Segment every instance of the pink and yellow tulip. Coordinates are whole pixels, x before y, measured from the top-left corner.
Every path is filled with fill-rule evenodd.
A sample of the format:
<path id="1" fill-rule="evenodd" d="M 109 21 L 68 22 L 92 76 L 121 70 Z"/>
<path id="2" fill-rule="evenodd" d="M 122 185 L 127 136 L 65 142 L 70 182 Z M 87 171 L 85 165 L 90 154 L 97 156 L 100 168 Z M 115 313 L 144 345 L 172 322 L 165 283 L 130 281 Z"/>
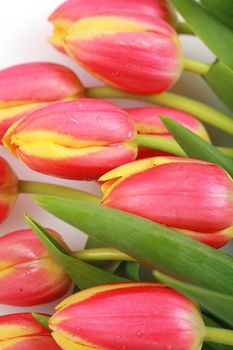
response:
<path id="1" fill-rule="evenodd" d="M 159 283 L 119 283 L 95 287 L 78 293 L 65 300 L 57 307 L 57 311 L 50 320 L 49 325 L 53 331 L 52 336 L 63 350 L 79 349 L 94 350 L 117 350 L 121 349 L 128 350 L 159 350 L 163 349 L 178 350 L 199 350 L 204 339 L 204 326 L 199 309 L 190 300 L 173 290 Z"/>
<path id="2" fill-rule="evenodd" d="M 11 125 L 31 112 L 49 103 L 62 100 L 73 99 L 82 96 L 84 90 L 81 83 L 75 74 L 68 68 L 64 66 L 52 63 L 26 63 L 7 68 L 0 71 L 0 140 Z"/>
<path id="3" fill-rule="evenodd" d="M 104 194 L 102 201 L 102 205 L 129 212 L 168 226 L 214 247 L 219 247 L 225 244 L 232 237 L 233 213 L 233 182 L 226 172 L 218 166 L 210 163 L 192 159 L 173 157 L 157 157 L 137 161 L 115 169 L 101 177 L 99 181 L 104 182 L 102 187 Z"/>
<path id="4" fill-rule="evenodd" d="M 137 136 L 136 130 L 132 122 L 128 117 L 127 113 L 115 105 L 105 101 L 92 99 L 79 99 L 81 100 L 59 103 L 50 105 L 32 113 L 18 123 L 14 124 L 3 138 L 4 145 L 27 165 L 34 170 L 51 175 L 71 179 L 88 180 L 96 179 L 108 171 L 120 165 L 131 161 L 135 159 L 137 154 L 136 135 Z"/>
<path id="5" fill-rule="evenodd" d="M 31 229 L 25 229 L 8 233 L 0 238 L 0 304 L 14 305 L 19 306 L 28 306 L 47 303 L 60 297 L 67 292 L 71 285 L 71 281 L 64 271 L 53 258 Z M 50 232 L 64 244 L 61 238 L 55 232 L 50 230 Z"/>
<path id="6" fill-rule="evenodd" d="M 17 197 L 18 191 L 18 180 L 15 174 L 8 163 L 7 162 L 4 158 L 0 157 L 0 223 L 7 217 L 15 202 Z"/>
<path id="7" fill-rule="evenodd" d="M 3 350 L 58 350 L 60 349 L 56 343 L 51 336 L 51 332 L 34 319 L 32 315 L 28 313 L 18 313 L 20 314 L 15 314 L 0 316 L 0 349 Z"/>
<path id="8" fill-rule="evenodd" d="M 116 16 L 100 16 L 84 18 L 76 22 L 70 29 L 64 40 L 64 47 L 67 53 L 77 61 L 81 65 L 93 74 L 110 85 L 129 92 L 141 94 L 160 93 L 172 87 L 180 76 L 183 64 L 183 58 L 178 36 L 172 27 L 164 21 L 160 19 L 152 19 L 142 15 L 139 19 L 122 17 Z"/>
<path id="9" fill-rule="evenodd" d="M 185 112 L 175 109 L 163 107 L 159 107 L 155 107 L 135 108 L 126 108 L 125 110 L 134 123 L 136 127 L 138 134 L 150 135 L 154 135 L 161 136 L 165 138 L 172 138 L 172 137 L 164 125 L 161 121 L 160 116 L 164 115 L 176 121 L 207 141 L 210 141 L 208 134 L 205 128 L 202 123 L 191 115 Z M 149 157 L 153 157 L 167 155 L 169 154 L 158 150 L 151 149 L 143 147 L 139 147 L 138 152 L 138 159 Z"/>
<path id="10" fill-rule="evenodd" d="M 174 24 L 176 23 L 176 19 L 175 12 L 171 9 L 167 0 L 137 0 L 133 1 L 115 0 L 69 0 L 65 2 L 54 11 L 49 18 L 49 21 L 54 25 L 54 31 L 49 40 L 56 48 L 63 52 L 64 50 L 63 46 L 64 40 L 68 32 L 74 23 L 81 19 L 88 17 L 101 16 L 114 16 L 126 18 L 140 19 L 142 15 L 153 21 L 159 18 L 169 23 Z"/>

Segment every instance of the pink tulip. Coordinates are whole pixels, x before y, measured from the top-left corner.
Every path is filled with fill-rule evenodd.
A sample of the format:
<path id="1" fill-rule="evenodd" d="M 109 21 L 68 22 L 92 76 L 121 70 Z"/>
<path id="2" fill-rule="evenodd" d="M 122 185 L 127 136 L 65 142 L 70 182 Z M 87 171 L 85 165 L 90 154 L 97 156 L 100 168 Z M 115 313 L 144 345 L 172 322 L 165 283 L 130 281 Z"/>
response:
<path id="1" fill-rule="evenodd" d="M 233 221 L 233 183 L 230 177 L 223 169 L 216 165 L 209 163 L 192 159 L 173 157 L 157 157 L 133 162 L 121 167 L 117 168 L 101 177 L 100 181 L 105 182 L 102 188 L 105 194 L 102 200 L 102 205 L 129 212 L 182 231 L 192 237 L 211 245 L 218 247 L 225 244 L 230 238 Z M 187 232 L 182 230 L 187 230 L 192 232 Z"/>
<path id="2" fill-rule="evenodd" d="M 79 97 L 83 95 L 84 88 L 74 72 L 64 66 L 52 63 L 29 63 L 13 66 L 0 71 L 0 140 L 11 125 L 31 112 L 42 107 L 43 105 L 57 101 L 71 99 Z"/>
<path id="3" fill-rule="evenodd" d="M 18 192 L 18 180 L 16 176 L 10 166 L 4 158 L 0 157 L 0 223 L 2 223 L 8 215 L 14 204 L 16 200 Z"/>
<path id="4" fill-rule="evenodd" d="M 0 304 L 4 304 L 20 306 L 28 306 L 47 303 L 60 297 L 67 292 L 71 285 L 71 281 L 63 270 L 53 258 L 37 237 L 32 230 L 25 229 L 8 233 L 0 238 Z M 55 232 L 49 231 L 64 244 L 61 238 Z"/>
<path id="5" fill-rule="evenodd" d="M 49 21 L 54 25 L 54 32 L 49 41 L 58 49 L 63 52 L 63 45 L 65 37 L 74 23 L 83 18 L 99 16 L 116 16 L 126 18 L 131 18 L 140 19 L 142 15 L 153 21 L 159 18 L 172 24 L 176 24 L 176 17 L 175 12 L 171 9 L 167 0 L 137 0 L 133 1 L 115 0 L 68 0 L 61 5 L 53 12 L 49 18 Z"/>
<path id="6" fill-rule="evenodd" d="M 136 138 L 137 134 L 134 126 L 126 113 L 118 107 L 106 101 L 91 99 L 79 99 L 81 100 L 59 103 L 50 105 L 32 113 L 10 129 L 3 139 L 5 146 L 31 168 L 37 171 L 51 175 L 71 179 L 96 179 L 111 169 L 135 159 L 137 152 Z"/>
<path id="7" fill-rule="evenodd" d="M 208 141 L 210 141 L 208 134 L 205 128 L 201 122 L 195 118 L 190 114 L 174 109 L 162 107 L 147 107 L 143 108 L 126 108 L 125 110 L 134 123 L 136 127 L 138 134 L 150 135 L 154 135 L 161 136 L 165 138 L 172 138 L 172 137 L 164 125 L 161 121 L 160 116 L 164 115 L 174 120 L 187 128 L 199 136 Z M 138 159 L 143 159 L 141 158 L 169 155 L 168 153 L 157 150 L 147 148 L 143 147 L 139 147 L 138 152 Z"/>
<path id="8" fill-rule="evenodd" d="M 173 290 L 159 283 L 118 283 L 95 287 L 78 293 L 65 300 L 57 307 L 57 311 L 50 320 L 49 325 L 53 331 L 52 335 L 60 347 L 65 350 L 77 349 L 116 350 L 122 349 L 127 350 L 159 350 L 163 349 L 178 350 L 199 350 L 203 342 L 205 327 L 199 309 L 190 300 Z"/>
<path id="9" fill-rule="evenodd" d="M 3 350 L 58 350 L 60 349 L 53 339 L 52 339 L 50 331 L 48 330 L 35 320 L 31 314 L 23 313 L 18 313 L 20 314 L 15 314 L 0 316 L 0 349 Z"/>
<path id="10" fill-rule="evenodd" d="M 150 19 L 146 16 L 141 15 L 139 19 L 133 18 L 123 18 L 119 16 L 101 16 L 84 18 L 76 22 L 70 29 L 64 40 L 64 47 L 67 53 L 81 65 L 106 83 L 131 93 L 143 94 L 160 93 L 171 88 L 179 78 L 182 71 L 183 61 L 182 52 L 178 36 L 172 27 L 164 21 L 160 19 Z"/>

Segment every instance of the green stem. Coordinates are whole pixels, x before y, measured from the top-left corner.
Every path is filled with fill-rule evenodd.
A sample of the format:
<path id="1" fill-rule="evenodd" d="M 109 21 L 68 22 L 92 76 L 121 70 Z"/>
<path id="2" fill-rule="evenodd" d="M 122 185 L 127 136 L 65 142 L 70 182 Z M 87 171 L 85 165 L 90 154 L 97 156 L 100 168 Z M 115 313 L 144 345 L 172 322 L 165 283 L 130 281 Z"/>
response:
<path id="1" fill-rule="evenodd" d="M 177 26 L 176 25 L 176 30 L 178 34 L 182 34 L 195 35 L 191 28 L 190 28 L 186 22 L 179 22 Z"/>
<path id="2" fill-rule="evenodd" d="M 164 137 L 153 135 L 154 136 L 139 134 L 138 137 L 138 146 L 149 148 L 166 152 L 173 154 L 177 156 L 185 157 L 187 156 L 186 154 L 177 143 L 175 140 L 169 139 Z M 233 148 L 223 147 L 215 147 L 224 154 L 231 158 L 233 158 Z"/>
<path id="3" fill-rule="evenodd" d="M 89 193 L 72 188 L 62 186 L 53 184 L 36 182 L 26 181 L 20 181 L 19 184 L 19 192 L 21 193 L 38 194 L 54 196 L 63 197 L 71 199 L 78 199 L 82 200 L 86 202 L 97 203 L 99 203 L 100 199 L 99 197 Z"/>
<path id="4" fill-rule="evenodd" d="M 206 331 L 204 339 L 205 342 L 216 343 L 218 343 L 228 345 L 233 345 L 233 330 L 230 330 L 218 328 L 206 327 L 205 330 Z"/>
<path id="5" fill-rule="evenodd" d="M 86 249 L 81 251 L 75 252 L 73 252 L 73 255 L 81 260 L 88 261 L 123 261 L 135 261 L 134 259 L 114 248 L 95 248 L 91 249 Z"/>
<path id="6" fill-rule="evenodd" d="M 232 117 L 204 104 L 188 98 L 169 92 L 165 92 L 161 94 L 141 95 L 132 94 L 113 88 L 105 86 L 101 87 L 87 88 L 86 91 L 86 96 L 92 98 L 121 98 L 128 99 L 139 100 L 147 102 L 154 104 L 178 109 L 189 113 L 195 116 L 200 120 L 205 122 L 218 128 L 232 135 L 233 135 L 233 121 Z"/>
<path id="7" fill-rule="evenodd" d="M 152 136 L 144 135 L 140 134 L 139 136 L 138 134 L 138 146 L 140 146 L 154 149 L 167 152 L 175 155 L 185 157 L 186 155 L 185 153 L 177 143 L 173 140 L 161 137 L 162 136 Z"/>
<path id="8" fill-rule="evenodd" d="M 186 58 L 185 57 L 184 62 L 183 69 L 190 72 L 196 73 L 201 75 L 205 75 L 208 71 L 210 69 L 211 65 L 204 63 L 200 61 L 190 59 Z"/>

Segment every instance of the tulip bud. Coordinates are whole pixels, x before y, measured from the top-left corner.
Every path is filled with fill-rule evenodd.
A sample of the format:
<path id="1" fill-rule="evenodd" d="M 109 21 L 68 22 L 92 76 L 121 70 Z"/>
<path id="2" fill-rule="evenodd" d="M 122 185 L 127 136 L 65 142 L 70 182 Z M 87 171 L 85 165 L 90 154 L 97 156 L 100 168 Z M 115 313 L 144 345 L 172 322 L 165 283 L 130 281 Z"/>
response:
<path id="1" fill-rule="evenodd" d="M 81 100 L 54 104 L 50 105 L 32 113 L 17 124 L 13 125 L 8 131 L 3 140 L 5 146 L 17 156 L 27 165 L 34 170 L 50 175 L 71 179 L 97 179 L 107 171 L 135 159 L 137 151 L 136 138 L 137 134 L 134 126 L 126 113 L 118 107 L 108 102 L 94 99 L 79 99 Z"/>
<path id="2" fill-rule="evenodd" d="M 113 170 L 100 178 L 100 181 L 104 181 L 103 190 L 105 194 L 102 200 L 103 205 L 111 207 L 138 215 L 168 226 L 177 229 L 192 231 L 189 235 L 202 241 L 204 239 L 199 234 L 205 234 L 204 240 L 207 244 L 220 246 L 226 243 L 230 239 L 229 231 L 222 231 L 231 227 L 233 223 L 233 182 L 227 173 L 217 165 L 197 160 L 184 158 L 172 157 L 159 157 L 155 158 L 149 158 L 131 163 Z M 224 236 L 221 243 L 219 240 L 222 234 Z M 207 235 L 212 237 L 208 240 Z"/>
<path id="3" fill-rule="evenodd" d="M 4 158 L 0 157 L 0 224 L 7 217 L 16 200 L 18 192 L 18 180 L 16 176 L 10 166 L 6 161 Z"/>
<path id="4" fill-rule="evenodd" d="M 0 316 L 0 349 L 3 350 L 42 350 L 58 350 L 60 349 L 51 336 L 51 332 L 44 327 L 38 322 L 34 319 L 32 315 L 28 313 L 18 313 L 20 314 L 15 314 Z"/>
<path id="5" fill-rule="evenodd" d="M 67 292 L 71 285 L 71 281 L 63 270 L 53 258 L 34 233 L 33 230 L 21 230 L 9 233 L 0 238 L 0 304 L 14 305 L 19 306 L 28 306 L 50 302 L 62 296 Z M 50 230 L 50 232 L 64 244 L 61 238 L 54 232 Z"/>
<path id="6" fill-rule="evenodd" d="M 7 68 L 0 71 L 0 140 L 11 125 L 18 120 L 27 115 L 32 111 L 41 107 L 46 104 L 61 100 L 72 99 L 83 95 L 83 86 L 75 74 L 71 70 L 64 66 L 52 63 L 28 63 Z"/>
<path id="7" fill-rule="evenodd" d="M 175 13 L 171 8 L 167 0 L 161 0 L 157 1 L 151 0 L 137 0 L 133 1 L 115 0 L 68 0 L 56 9 L 49 18 L 49 21 L 53 24 L 54 28 L 53 34 L 49 39 L 52 44 L 58 49 L 63 52 L 64 51 L 63 46 L 64 40 L 72 25 L 79 20 L 83 18 L 97 16 L 116 16 L 126 18 L 131 18 L 140 19 L 142 16 L 147 17 L 152 21 L 159 18 L 172 24 L 175 24 L 177 20 Z"/>
<path id="8" fill-rule="evenodd" d="M 129 116 L 135 124 L 138 134 L 151 135 L 155 135 L 173 139 L 173 138 L 166 128 L 162 122 L 160 118 L 161 115 L 164 115 L 170 118 L 184 126 L 193 132 L 207 141 L 210 141 L 208 134 L 205 128 L 201 122 L 195 118 L 190 114 L 174 109 L 155 106 L 157 107 L 135 108 L 129 108 L 125 109 Z M 138 152 L 138 159 L 143 159 L 141 158 L 169 155 L 168 153 L 157 150 L 147 148 L 143 147 L 139 147 Z"/>
<path id="9" fill-rule="evenodd" d="M 175 291 L 159 283 L 120 283 L 95 287 L 78 293 L 65 300 L 57 307 L 57 311 L 50 320 L 49 325 L 53 331 L 52 335 L 60 347 L 65 350 L 77 349 L 134 350 L 159 350 L 164 349 L 177 350 L 199 350 L 204 339 L 204 324 L 199 309 L 187 298 Z"/>
<path id="10" fill-rule="evenodd" d="M 160 93 L 172 87 L 179 77 L 182 70 L 182 53 L 178 37 L 175 31 L 164 21 L 160 19 L 150 20 L 144 18 L 136 19 L 123 18 L 116 16 L 101 16 L 81 19 L 72 26 L 65 39 L 64 43 L 64 47 L 68 54 L 72 56 L 79 63 L 93 74 L 104 81 L 113 86 L 129 92 L 143 94 Z"/>

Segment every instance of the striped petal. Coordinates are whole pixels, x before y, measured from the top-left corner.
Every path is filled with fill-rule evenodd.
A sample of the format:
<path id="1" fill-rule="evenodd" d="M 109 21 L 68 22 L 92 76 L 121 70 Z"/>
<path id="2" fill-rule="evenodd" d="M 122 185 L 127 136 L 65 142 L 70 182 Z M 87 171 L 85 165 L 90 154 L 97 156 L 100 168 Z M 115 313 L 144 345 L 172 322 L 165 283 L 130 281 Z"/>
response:
<path id="1" fill-rule="evenodd" d="M 96 179 L 104 173 L 115 167 L 133 160 L 136 156 L 137 151 L 136 138 L 136 129 L 126 113 L 118 107 L 110 103 L 103 101 L 91 99 L 81 99 L 76 101 L 53 104 L 32 113 L 21 121 L 10 128 L 4 137 L 3 142 L 7 148 L 31 168 L 40 172 L 60 177 L 72 179 Z"/>
<path id="2" fill-rule="evenodd" d="M 157 1 L 151 0 L 135 0 L 134 2 L 130 1 L 125 2 L 124 0 L 89 0 L 88 2 L 84 0 L 69 0 L 65 2 L 54 11 L 49 18 L 49 21 L 54 25 L 54 31 L 49 40 L 55 47 L 64 52 L 63 46 L 64 40 L 69 30 L 74 23 L 83 18 L 97 16 L 114 16 L 141 20 L 139 19 L 143 18 L 153 22 L 155 19 L 159 18 L 170 23 L 175 24 L 176 22 L 176 17 L 175 12 L 171 9 L 167 0 L 161 0 Z"/>
<path id="3" fill-rule="evenodd" d="M 123 349 L 128 350 L 151 349 L 172 349 L 197 350 L 203 340 L 204 330 L 203 323 L 199 311 L 194 304 L 183 296 L 172 290 L 158 283 L 125 283 L 127 284 L 110 285 L 94 288 L 87 290 L 86 295 L 81 292 L 81 296 L 79 299 L 79 293 L 65 301 L 61 307 L 50 320 L 50 326 L 54 332 L 53 334 L 54 338 L 63 349 L 68 349 L 69 344 L 71 349 L 91 349 L 96 348 L 102 350 L 114 350 Z"/>
<path id="4" fill-rule="evenodd" d="M 95 17 L 82 19 L 72 26 L 68 34 L 65 39 L 64 46 L 67 52 L 83 66 L 94 74 L 99 78 L 111 85 L 130 92 L 142 94 L 160 93 L 170 88 L 177 80 L 181 74 L 182 66 L 182 54 L 178 38 L 174 30 L 164 21 L 157 19 L 152 23 L 148 23 L 144 20 L 140 21 L 118 18 L 120 17 Z"/>

